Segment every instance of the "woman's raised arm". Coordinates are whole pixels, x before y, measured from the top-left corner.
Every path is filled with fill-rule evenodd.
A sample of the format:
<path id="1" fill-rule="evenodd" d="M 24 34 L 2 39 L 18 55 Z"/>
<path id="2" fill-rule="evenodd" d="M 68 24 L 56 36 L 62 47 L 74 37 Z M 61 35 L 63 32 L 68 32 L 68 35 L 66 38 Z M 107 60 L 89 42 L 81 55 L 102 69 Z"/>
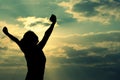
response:
<path id="1" fill-rule="evenodd" d="M 20 41 L 15 37 L 11 34 L 9 33 L 7 27 L 5 27 L 4 26 L 3 31 L 8 37 L 19 45 L 19 43 Z"/>
<path id="2" fill-rule="evenodd" d="M 52 23 L 48 29 L 45 33 L 43 39 L 39 42 L 38 46 L 42 49 L 43 49 L 51 34 L 53 30 L 54 26 L 56 22 L 56 16 L 55 15 L 51 15 L 50 20 Z"/>

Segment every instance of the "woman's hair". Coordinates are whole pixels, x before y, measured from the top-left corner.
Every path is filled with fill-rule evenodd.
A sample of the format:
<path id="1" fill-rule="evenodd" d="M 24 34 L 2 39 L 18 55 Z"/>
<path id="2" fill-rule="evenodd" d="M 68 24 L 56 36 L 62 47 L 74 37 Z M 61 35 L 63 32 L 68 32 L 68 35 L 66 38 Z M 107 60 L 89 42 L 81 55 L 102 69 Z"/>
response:
<path id="1" fill-rule="evenodd" d="M 38 42 L 38 38 L 36 34 L 32 31 L 27 31 L 24 35 L 22 39 L 21 38 L 21 43 L 25 45 L 36 45 Z"/>

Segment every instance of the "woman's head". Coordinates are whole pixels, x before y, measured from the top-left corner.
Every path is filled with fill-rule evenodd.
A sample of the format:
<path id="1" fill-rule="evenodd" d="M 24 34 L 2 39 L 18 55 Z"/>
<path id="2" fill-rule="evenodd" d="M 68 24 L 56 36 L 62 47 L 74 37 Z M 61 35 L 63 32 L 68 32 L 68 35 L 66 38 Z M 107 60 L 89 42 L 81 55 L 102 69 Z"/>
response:
<path id="1" fill-rule="evenodd" d="M 21 38 L 21 42 L 24 44 L 31 45 L 36 45 L 38 42 L 38 38 L 36 34 L 32 31 L 27 31 L 24 35 L 22 39 Z"/>

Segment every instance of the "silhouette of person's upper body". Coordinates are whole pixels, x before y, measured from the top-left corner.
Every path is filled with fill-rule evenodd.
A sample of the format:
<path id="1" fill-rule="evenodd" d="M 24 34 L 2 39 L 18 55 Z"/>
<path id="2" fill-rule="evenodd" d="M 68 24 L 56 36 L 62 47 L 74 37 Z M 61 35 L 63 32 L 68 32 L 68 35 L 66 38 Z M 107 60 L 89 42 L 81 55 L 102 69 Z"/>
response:
<path id="1" fill-rule="evenodd" d="M 56 22 L 56 17 L 55 15 L 51 15 L 50 20 L 52 23 L 48 29 L 45 33 L 43 38 L 39 43 L 37 35 L 33 32 L 31 31 L 26 32 L 21 40 L 19 40 L 11 34 L 9 33 L 7 28 L 5 27 L 3 28 L 3 32 L 12 40 L 17 43 L 20 48 L 24 54 L 25 56 L 25 60 L 26 58 L 28 73 L 27 71 L 26 79 L 24 80 L 43 80 L 44 76 L 44 72 L 45 68 L 46 58 L 44 54 L 43 49 L 46 43 L 49 38 L 50 34 L 51 34 L 53 29 Z"/>

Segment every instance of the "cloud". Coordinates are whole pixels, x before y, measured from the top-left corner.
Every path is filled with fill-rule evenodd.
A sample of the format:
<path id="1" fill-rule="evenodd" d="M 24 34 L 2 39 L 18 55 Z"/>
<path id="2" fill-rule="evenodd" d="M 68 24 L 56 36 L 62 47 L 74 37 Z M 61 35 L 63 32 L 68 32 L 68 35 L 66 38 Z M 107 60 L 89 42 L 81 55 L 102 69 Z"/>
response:
<path id="1" fill-rule="evenodd" d="M 73 16 L 73 18 L 77 19 L 79 21 L 90 21 L 99 22 L 105 24 L 109 24 L 111 20 L 112 21 L 113 19 L 118 20 L 119 20 L 120 16 L 120 2 L 117 0 L 104 0 L 106 1 L 102 0 L 97 1 L 99 0 L 78 0 L 80 1 L 76 0 L 71 0 L 68 2 L 63 1 L 58 4 L 60 6 L 66 8 L 66 13 L 74 15 Z"/>
<path id="2" fill-rule="evenodd" d="M 24 17 L 20 17 L 16 20 L 23 23 L 24 27 L 25 28 L 29 30 L 32 30 L 36 32 L 40 32 L 39 28 L 41 27 L 41 30 L 46 30 L 51 23 L 47 17 L 46 18 L 42 18 L 30 17 L 26 17 L 22 18 Z M 57 26 L 58 26 L 58 24 L 54 25 Z"/>
<path id="3" fill-rule="evenodd" d="M 66 78 L 71 78 L 67 80 L 74 80 L 75 78 L 79 79 L 83 79 L 90 80 L 88 79 L 95 80 L 102 80 L 100 79 L 107 80 L 114 80 L 114 76 L 115 77 L 118 77 L 115 79 L 119 80 L 119 76 L 120 68 L 119 70 L 120 64 L 119 65 L 120 59 L 119 60 L 120 55 L 120 49 L 118 54 L 114 52 L 111 54 L 108 48 L 94 47 L 93 47 L 86 49 L 80 50 L 76 50 L 71 47 L 64 46 L 63 48 L 65 52 L 65 53 L 62 54 L 67 54 L 68 57 L 59 57 L 51 56 L 52 59 L 54 59 L 50 61 L 52 62 L 50 63 L 55 64 L 60 66 L 56 68 L 58 69 L 51 69 L 54 70 L 52 71 L 57 70 L 55 71 L 61 73 L 62 72 L 61 76 L 67 74 L 68 74 L 68 76 L 66 75 L 65 79 Z M 100 55 L 104 55 L 107 54 L 106 56 L 102 56 Z M 70 75 L 74 75 L 75 76 L 70 76 Z M 109 78 L 109 77 L 113 77 L 113 78 Z M 64 71 L 61 71 L 62 70 Z M 103 78 L 100 78 L 101 77 Z"/>
<path id="4" fill-rule="evenodd" d="M 49 49 L 49 51 L 46 50 L 46 53 L 48 53 L 48 57 L 53 60 L 51 61 L 53 64 L 57 63 L 61 63 L 58 65 L 76 65 L 89 67 L 104 66 L 104 64 L 108 65 L 117 64 L 119 63 L 119 58 L 116 56 L 119 56 L 120 50 L 119 51 L 120 43 L 120 37 L 119 39 L 120 32 L 118 31 L 110 31 L 106 32 L 91 33 L 81 34 L 73 34 L 66 36 L 59 36 L 55 38 L 57 38 L 57 42 L 61 42 L 59 45 L 58 43 L 52 44 L 53 48 Z M 55 40 L 54 42 L 56 42 Z M 113 59 L 112 57 L 113 55 Z"/>
<path id="5" fill-rule="evenodd" d="M 47 27 L 43 24 L 50 24 L 50 21 L 46 18 L 39 18 L 33 17 L 29 17 L 23 18 L 21 17 L 17 19 L 17 21 L 22 22 L 24 25 L 24 27 L 29 29 L 33 27 L 38 27 L 39 26 L 43 28 L 43 27 Z"/>

